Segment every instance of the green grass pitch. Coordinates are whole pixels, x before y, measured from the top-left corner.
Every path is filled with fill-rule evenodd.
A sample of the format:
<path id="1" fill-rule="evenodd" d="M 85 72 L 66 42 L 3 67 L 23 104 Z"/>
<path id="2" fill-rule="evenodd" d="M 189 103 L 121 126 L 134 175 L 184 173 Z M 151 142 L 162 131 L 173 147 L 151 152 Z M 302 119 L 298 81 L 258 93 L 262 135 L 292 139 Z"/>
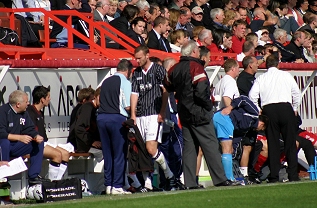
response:
<path id="1" fill-rule="evenodd" d="M 261 185 L 254 185 L 230 187 L 211 187 L 201 190 L 192 190 L 169 192 L 161 192 L 141 194 L 136 194 L 121 196 L 94 196 L 86 197 L 80 200 L 66 201 L 52 203 L 24 205 L 24 206 L 39 207 L 74 208 L 84 208 L 127 207 L 149 208 L 164 207 L 195 207 L 200 208 L 204 207 L 213 208 L 238 208 L 242 207 L 251 208 L 251 207 L 258 208 L 294 208 L 301 207 L 306 208 L 313 207 L 317 207 L 317 181 L 310 181 L 306 180 L 301 182 L 266 184 L 265 182 Z"/>

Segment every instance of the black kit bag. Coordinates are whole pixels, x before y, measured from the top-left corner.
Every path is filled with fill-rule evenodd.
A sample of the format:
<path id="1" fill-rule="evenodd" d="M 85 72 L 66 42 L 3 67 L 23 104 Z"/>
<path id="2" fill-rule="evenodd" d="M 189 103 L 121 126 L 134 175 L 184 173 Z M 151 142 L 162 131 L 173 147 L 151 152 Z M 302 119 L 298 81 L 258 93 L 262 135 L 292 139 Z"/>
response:
<path id="1" fill-rule="evenodd" d="M 66 200 L 81 199 L 82 197 L 82 189 L 81 180 L 78 178 L 70 178 L 72 179 L 57 180 L 50 182 L 43 182 L 42 185 L 43 202 L 52 202 Z"/>
<path id="2" fill-rule="evenodd" d="M 19 37 L 17 33 L 13 30 L 9 28 L 4 27 L 0 27 L 0 42 L 7 45 L 19 45 Z"/>

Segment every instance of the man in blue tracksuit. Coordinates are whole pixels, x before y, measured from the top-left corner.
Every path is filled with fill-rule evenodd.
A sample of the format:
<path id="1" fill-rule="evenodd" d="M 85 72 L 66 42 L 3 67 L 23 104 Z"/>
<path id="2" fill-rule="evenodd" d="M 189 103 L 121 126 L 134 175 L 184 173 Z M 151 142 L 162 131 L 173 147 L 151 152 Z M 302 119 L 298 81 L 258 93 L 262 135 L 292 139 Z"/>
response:
<path id="1" fill-rule="evenodd" d="M 234 131 L 237 132 L 246 134 L 250 130 L 254 130 L 258 131 L 266 129 L 265 128 L 268 120 L 267 116 L 259 115 L 259 110 L 247 96 L 241 96 L 232 100 L 231 105 L 222 109 L 222 110 L 215 113 L 213 119 L 215 129 L 217 137 L 219 141 L 231 140 L 233 139 Z M 235 181 L 233 174 L 232 167 L 232 163 L 231 165 L 224 167 L 226 176 L 228 180 Z"/>
<path id="2" fill-rule="evenodd" d="M 100 135 L 100 139 L 102 144 L 102 149 L 104 160 L 104 174 L 105 178 L 106 194 L 118 195 L 127 194 L 131 194 L 131 192 L 126 191 L 123 189 L 126 163 L 127 141 L 127 133 L 126 128 L 121 125 L 127 120 L 130 110 L 130 106 L 131 84 L 128 79 L 130 76 L 133 66 L 131 62 L 123 58 L 119 63 L 117 67 L 117 72 L 112 76 L 104 80 L 101 87 L 100 100 L 100 105 L 97 118 L 97 123 Z"/>
<path id="3" fill-rule="evenodd" d="M 28 173 L 29 181 L 30 184 L 42 183 L 43 179 L 39 176 L 41 170 L 43 155 L 44 144 L 43 139 L 35 129 L 35 127 L 26 109 L 29 103 L 28 100 L 28 95 L 24 92 L 20 90 L 16 90 L 11 93 L 9 97 L 9 103 L 0 106 L 0 145 L 2 152 L 2 160 L 9 162 L 10 156 L 15 157 L 24 156 L 22 155 L 30 154 L 30 165 Z"/>

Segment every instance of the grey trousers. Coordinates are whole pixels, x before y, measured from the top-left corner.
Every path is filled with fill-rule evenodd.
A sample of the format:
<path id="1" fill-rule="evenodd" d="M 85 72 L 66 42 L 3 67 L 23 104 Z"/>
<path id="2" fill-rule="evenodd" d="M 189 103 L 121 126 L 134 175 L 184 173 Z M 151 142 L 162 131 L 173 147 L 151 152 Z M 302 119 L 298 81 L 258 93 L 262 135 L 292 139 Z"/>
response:
<path id="1" fill-rule="evenodd" d="M 183 134 L 184 141 L 183 156 L 183 169 L 185 184 L 188 187 L 194 187 L 198 185 L 196 182 L 196 175 L 197 157 L 199 146 L 202 148 L 203 154 L 208 167 L 209 172 L 212 178 L 213 184 L 218 184 L 227 180 L 221 160 L 221 155 L 219 151 L 219 143 L 215 135 L 215 132 L 212 120 L 209 124 L 199 126 L 195 126 L 191 124 L 182 122 Z"/>

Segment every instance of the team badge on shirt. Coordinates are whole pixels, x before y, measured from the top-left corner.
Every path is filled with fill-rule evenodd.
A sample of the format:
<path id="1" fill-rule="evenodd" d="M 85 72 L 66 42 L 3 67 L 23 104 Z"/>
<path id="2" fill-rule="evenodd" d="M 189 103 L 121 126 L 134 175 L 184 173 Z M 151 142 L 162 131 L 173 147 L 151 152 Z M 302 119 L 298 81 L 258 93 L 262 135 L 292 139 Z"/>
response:
<path id="1" fill-rule="evenodd" d="M 13 127 L 13 123 L 9 123 L 9 127 Z"/>

